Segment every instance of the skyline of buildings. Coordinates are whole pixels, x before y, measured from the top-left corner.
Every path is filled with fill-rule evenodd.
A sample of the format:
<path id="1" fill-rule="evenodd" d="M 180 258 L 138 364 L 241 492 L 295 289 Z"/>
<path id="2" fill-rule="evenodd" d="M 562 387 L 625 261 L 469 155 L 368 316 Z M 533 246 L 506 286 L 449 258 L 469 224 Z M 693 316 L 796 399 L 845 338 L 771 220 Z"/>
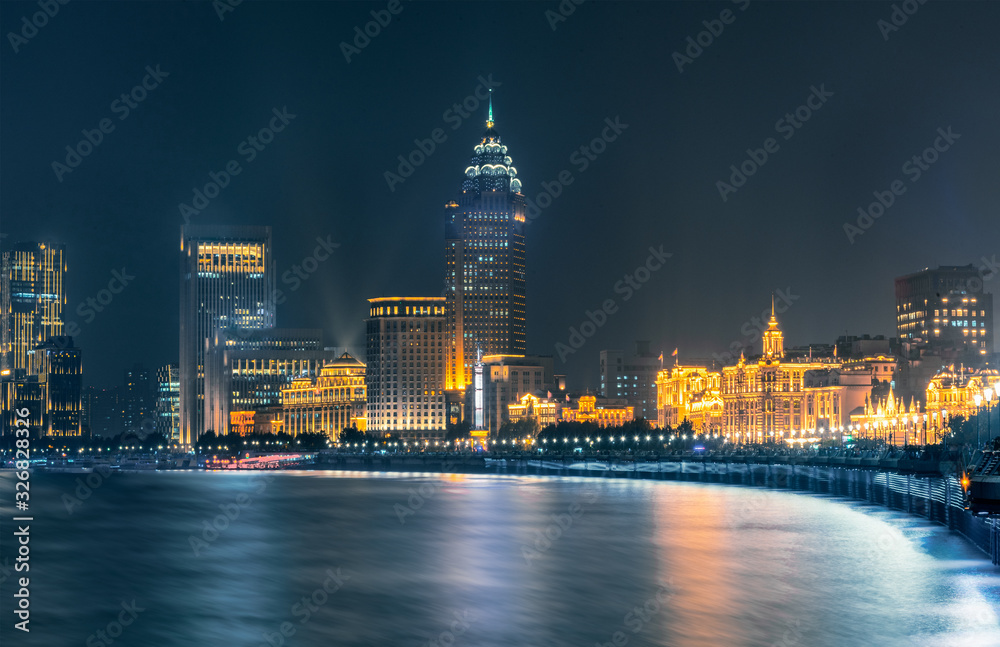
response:
<path id="1" fill-rule="evenodd" d="M 494 125 L 491 98 L 486 128 L 465 172 L 460 198 L 445 205 L 445 294 L 437 296 L 370 297 L 364 362 L 323 344 L 321 329 L 276 328 L 279 291 L 271 226 L 182 225 L 181 230 L 178 364 L 150 372 L 138 364 L 126 371 L 122 388 L 82 391 L 82 354 L 69 338 L 45 333 L 63 330 L 62 308 L 65 304 L 65 248 L 45 243 L 19 243 L 3 254 L 3 363 L 25 367 L 5 371 L 4 398 L 18 397 L 36 402 L 38 423 L 53 435 L 79 435 L 83 431 L 151 433 L 154 429 L 187 446 L 208 431 L 324 432 L 335 438 L 346 426 L 411 440 L 441 441 L 451 429 L 467 423 L 479 439 L 494 438 L 505 423 L 514 420 L 592 420 L 604 425 L 644 418 L 661 427 L 689 422 L 695 430 L 750 442 L 797 439 L 821 429 L 838 429 L 900 411 L 917 416 L 929 382 L 951 359 L 984 365 L 993 360 L 992 300 L 974 266 L 943 266 L 896 278 L 897 338 L 843 336 L 834 343 L 786 349 L 772 299 L 770 319 L 760 333 L 761 355 L 741 356 L 719 368 L 716 361 L 664 368 L 664 351 L 654 352 L 649 341 L 636 341 L 634 353 L 611 349 L 597 350 L 600 380 L 596 393 L 567 389 L 567 376 L 555 374 L 553 355 L 528 355 L 525 223 L 525 201 L 517 171 Z M 887 382 L 891 398 L 879 389 Z"/>

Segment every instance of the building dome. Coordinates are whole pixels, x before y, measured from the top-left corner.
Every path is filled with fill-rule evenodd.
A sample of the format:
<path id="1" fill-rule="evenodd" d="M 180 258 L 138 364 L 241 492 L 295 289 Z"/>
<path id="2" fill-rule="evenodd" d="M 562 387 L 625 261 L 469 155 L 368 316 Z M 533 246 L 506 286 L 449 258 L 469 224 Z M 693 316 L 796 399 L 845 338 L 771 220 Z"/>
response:
<path id="1" fill-rule="evenodd" d="M 465 178 L 462 185 L 463 192 L 501 191 L 520 193 L 522 182 L 516 178 L 517 170 L 512 164 L 512 158 L 507 154 L 508 148 L 502 144 L 501 137 L 495 126 L 492 110 L 492 94 L 490 94 L 489 114 L 481 140 L 474 148 L 474 154 L 465 172 Z"/>

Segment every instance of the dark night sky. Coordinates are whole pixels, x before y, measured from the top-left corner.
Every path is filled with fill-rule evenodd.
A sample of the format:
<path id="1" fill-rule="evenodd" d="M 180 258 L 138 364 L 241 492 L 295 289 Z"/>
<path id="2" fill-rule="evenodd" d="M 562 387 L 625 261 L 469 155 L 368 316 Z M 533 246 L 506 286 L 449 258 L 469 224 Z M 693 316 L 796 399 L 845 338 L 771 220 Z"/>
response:
<path id="1" fill-rule="evenodd" d="M 743 339 L 743 324 L 767 306 L 771 290 L 789 288 L 798 298 L 781 319 L 788 345 L 831 341 L 841 333 L 893 334 L 893 277 L 938 264 L 967 264 L 1000 253 L 999 219 L 1000 3 L 928 2 L 885 42 L 876 21 L 890 18 L 891 3 L 751 2 L 744 12 L 732 3 L 584 3 L 553 32 L 543 12 L 558 3 L 410 3 L 348 64 L 338 47 L 386 3 L 244 2 L 221 21 L 209 3 L 70 2 L 15 54 L 6 35 L 37 9 L 36 3 L 1 3 L 0 214 L 4 241 L 50 239 L 68 245 L 69 321 L 79 322 L 88 384 L 111 385 L 133 361 L 153 367 L 177 360 L 179 205 L 237 154 L 237 145 L 269 122 L 272 109 L 286 106 L 296 117 L 193 222 L 272 225 L 279 275 L 313 252 L 317 235 L 342 245 L 278 310 L 279 326 L 324 328 L 326 345 L 362 347 L 366 297 L 440 294 L 443 269 L 443 204 L 456 194 L 484 118 L 484 108 L 453 131 L 443 113 L 473 92 L 480 76 L 493 75 L 497 124 L 530 198 L 566 168 L 576 179 L 528 228 L 528 352 L 547 354 L 607 298 L 616 299 L 620 311 L 557 372 L 568 372 L 571 387 L 595 386 L 601 348 L 630 348 L 632 339 L 652 339 L 654 348 L 705 357 Z M 444 128 L 448 139 L 392 193 L 382 175 L 435 128 Z M 116 127 L 76 170 L 58 182 L 50 164 L 107 116 Z M 715 185 L 770 136 L 781 148 L 725 203 Z M 853 245 L 842 226 L 898 178 L 908 189 Z M 670 56 L 728 7 L 737 17 L 681 74 Z M 613 286 L 661 244 L 675 255 L 626 303 Z M 170 74 L 124 121 L 110 109 L 113 100 L 141 81 L 147 64 Z M 914 183 L 900 168 L 948 126 L 962 136 Z M 74 312 L 122 267 L 136 279 L 88 324 Z M 618 116 L 629 127 L 583 172 L 569 155 L 601 133 L 605 119 Z M 833 94 L 788 141 L 774 129 L 777 120 L 803 103 L 820 83 Z"/>

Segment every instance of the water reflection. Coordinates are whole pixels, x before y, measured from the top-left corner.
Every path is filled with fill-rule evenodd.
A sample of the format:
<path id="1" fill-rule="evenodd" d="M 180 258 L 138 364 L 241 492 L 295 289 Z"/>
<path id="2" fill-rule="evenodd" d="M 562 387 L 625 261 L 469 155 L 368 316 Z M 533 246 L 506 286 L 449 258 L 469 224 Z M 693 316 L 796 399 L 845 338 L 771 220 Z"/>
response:
<path id="1" fill-rule="evenodd" d="M 76 488 L 74 475 L 33 476 L 32 634 L 16 638 L 24 645 L 83 644 L 116 617 L 123 601 L 135 600 L 145 611 L 115 639 L 115 645 L 379 645 L 560 646 L 565 645 L 700 646 L 1000 645 L 1000 572 L 977 550 L 942 527 L 894 511 L 812 495 L 690 483 L 622 480 L 301 472 L 268 475 L 181 473 L 115 475 L 69 514 L 60 497 Z M 10 609 L 11 579 L 3 584 L 4 609 Z M 4 555 L 11 555 L 10 533 L 3 533 Z M 10 611 L 0 636 L 11 638 Z M 10 474 L 2 474 L 4 492 L 12 489 Z M 4 519 L 14 511 L 0 506 Z"/>

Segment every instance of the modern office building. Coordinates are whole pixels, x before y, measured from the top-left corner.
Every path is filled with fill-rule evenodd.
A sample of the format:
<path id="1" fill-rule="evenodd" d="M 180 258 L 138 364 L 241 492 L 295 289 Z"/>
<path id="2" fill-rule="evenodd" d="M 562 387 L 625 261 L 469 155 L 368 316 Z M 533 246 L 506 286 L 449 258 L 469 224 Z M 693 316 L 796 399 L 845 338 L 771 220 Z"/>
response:
<path id="1" fill-rule="evenodd" d="M 525 202 L 512 160 L 495 127 L 491 102 L 485 131 L 466 170 L 460 197 L 445 206 L 445 274 L 447 321 L 449 337 L 445 389 L 462 392 L 471 383 L 478 350 L 484 355 L 526 353 Z"/>
<path id="2" fill-rule="evenodd" d="M 122 392 L 122 420 L 125 431 L 135 433 L 141 436 L 146 436 L 156 431 L 158 386 L 156 376 L 139 364 L 135 364 L 125 371 Z"/>
<path id="3" fill-rule="evenodd" d="M 63 311 L 67 302 L 65 283 L 67 269 L 64 245 L 36 242 L 18 242 L 0 256 L 0 314 L 0 369 L 24 369 L 28 374 L 28 357 L 31 350 L 53 337 L 64 336 Z"/>
<path id="4" fill-rule="evenodd" d="M 75 346 L 72 337 L 53 337 L 45 342 L 36 346 L 28 353 L 29 375 L 37 377 L 42 415 L 41 434 L 51 436 L 80 436 L 82 429 L 81 411 L 82 393 L 82 351 Z"/>
<path id="5" fill-rule="evenodd" d="M 117 386 L 103 389 L 92 386 L 88 386 L 84 391 L 82 409 L 83 425 L 88 428 L 91 436 L 104 437 L 111 437 L 121 434 L 123 430 L 123 415 L 121 391 L 121 387 Z"/>
<path id="6" fill-rule="evenodd" d="M 32 437 L 36 437 L 43 426 L 44 418 L 42 404 L 42 395 L 37 376 L 27 374 L 27 369 L 0 369 L 0 435 L 6 436 L 13 433 L 20 425 L 15 424 L 18 419 L 25 420 L 29 426 Z M 18 412 L 27 413 L 27 416 L 17 416 Z"/>
<path id="7" fill-rule="evenodd" d="M 972 364 L 982 357 L 989 357 L 994 351 L 994 337 L 993 296 L 984 290 L 984 284 L 980 271 L 972 264 L 965 266 L 942 266 L 897 278 L 895 284 L 897 334 L 902 341 L 923 340 L 927 345 L 927 354 L 942 355 L 946 364 L 957 360 Z"/>
<path id="8" fill-rule="evenodd" d="M 270 227 L 246 226 L 208 226 L 186 225 L 182 227 L 180 251 L 180 356 L 179 371 L 181 443 L 192 444 L 206 428 L 206 415 L 211 406 L 206 406 L 205 382 L 205 368 L 206 354 L 218 331 L 226 329 L 243 330 L 269 329 L 275 327 L 275 268 Z"/>
<path id="9" fill-rule="evenodd" d="M 292 329 L 274 328 L 255 330 L 229 328 L 217 331 L 210 342 L 205 361 L 205 418 L 206 430 L 210 429 L 218 433 L 226 433 L 231 421 L 231 411 L 258 411 L 281 406 L 281 391 L 299 377 L 316 378 L 322 366 L 337 359 L 336 349 L 324 349 L 322 345 L 322 331 L 318 329 Z"/>
<path id="10" fill-rule="evenodd" d="M 658 419 L 656 381 L 662 364 L 657 355 L 651 351 L 649 341 L 636 341 L 634 354 L 628 356 L 618 350 L 601 350 L 600 355 L 600 383 L 599 394 L 608 398 L 625 398 L 632 407 L 637 418 L 641 417 L 653 422 Z"/>
<path id="11" fill-rule="evenodd" d="M 366 431 L 365 413 L 367 401 L 365 383 L 366 365 L 346 352 L 335 360 L 323 366 L 317 378 L 301 377 L 294 379 L 290 385 L 282 389 L 282 405 L 283 431 L 293 435 L 304 433 L 324 433 L 336 442 L 344 428 L 354 427 L 361 431 Z"/>
<path id="12" fill-rule="evenodd" d="M 158 368 L 156 375 L 156 432 L 164 436 L 173 442 L 180 442 L 180 403 L 179 370 L 177 364 L 169 364 Z"/>
<path id="13" fill-rule="evenodd" d="M 367 340 L 366 360 L 367 432 L 379 435 L 396 435 L 404 439 L 433 441 L 443 439 L 446 432 L 445 366 L 450 340 L 447 324 L 445 297 L 385 297 L 369 299 L 369 316 L 366 322 Z"/>

